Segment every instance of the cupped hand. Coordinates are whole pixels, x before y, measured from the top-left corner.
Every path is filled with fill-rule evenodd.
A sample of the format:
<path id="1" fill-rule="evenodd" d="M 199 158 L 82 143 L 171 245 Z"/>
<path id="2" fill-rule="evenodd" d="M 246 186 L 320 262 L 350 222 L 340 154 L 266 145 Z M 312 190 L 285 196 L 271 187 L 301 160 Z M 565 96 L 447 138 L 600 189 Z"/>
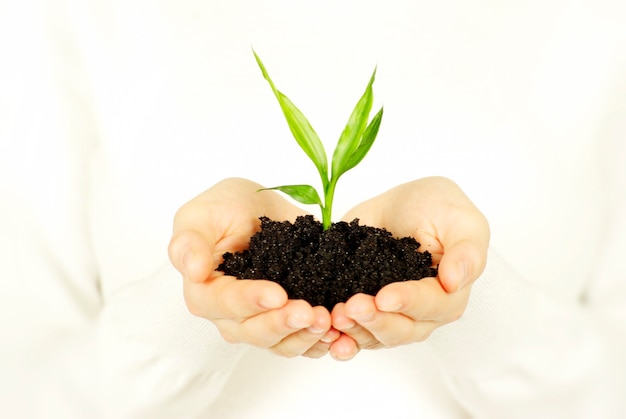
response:
<path id="1" fill-rule="evenodd" d="M 435 329 L 460 318 L 468 303 L 471 287 L 485 267 L 490 234 L 488 221 L 456 184 L 447 178 L 431 177 L 417 180 L 396 187 L 355 207 L 345 215 L 344 220 L 349 221 L 359 217 L 360 223 L 385 228 L 397 237 L 414 236 L 421 245 L 420 251 L 428 250 L 433 256 L 434 263 L 438 265 L 438 276 L 417 281 L 398 282 L 387 285 L 374 296 L 359 294 L 334 307 L 331 314 L 333 327 L 343 333 L 331 346 L 329 351 L 334 358 L 344 360 L 352 358 L 362 349 L 372 349 L 397 346 L 426 340 Z"/>
<path id="2" fill-rule="evenodd" d="M 327 353 L 331 344 L 340 334 L 331 327 L 330 313 L 324 307 L 314 307 L 302 300 L 289 300 L 283 288 L 275 282 L 262 280 L 239 280 L 231 276 L 226 276 L 216 270 L 224 252 L 235 252 L 247 248 L 250 238 L 260 227 L 259 216 L 265 216 L 279 220 L 293 220 L 305 212 L 272 191 L 256 192 L 261 186 L 248 180 L 232 178 L 220 182 L 187 203 L 179 209 L 175 216 L 172 238 L 168 249 L 171 262 L 182 275 L 185 300 L 190 313 L 212 321 L 227 341 L 245 343 L 268 349 L 277 354 L 287 357 L 302 355 L 310 357 L 320 357 Z"/>

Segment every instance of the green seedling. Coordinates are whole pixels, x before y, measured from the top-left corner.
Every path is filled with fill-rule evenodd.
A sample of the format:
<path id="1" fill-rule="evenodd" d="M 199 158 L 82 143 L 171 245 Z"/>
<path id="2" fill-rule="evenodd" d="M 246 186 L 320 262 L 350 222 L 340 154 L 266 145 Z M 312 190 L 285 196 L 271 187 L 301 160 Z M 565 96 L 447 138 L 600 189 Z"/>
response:
<path id="1" fill-rule="evenodd" d="M 256 60 L 262 72 L 263 76 L 269 84 L 278 101 L 292 133 L 298 144 L 314 163 L 321 178 L 324 198 L 323 203 L 317 190 L 312 185 L 287 185 L 261 189 L 259 191 L 270 190 L 277 190 L 285 193 L 295 200 L 304 204 L 319 205 L 322 215 L 322 222 L 324 230 L 328 229 L 332 222 L 332 207 L 337 180 L 346 172 L 361 162 L 370 149 L 378 133 L 383 113 L 382 107 L 368 124 L 368 120 L 373 103 L 373 92 L 372 87 L 376 73 L 375 68 L 364 93 L 356 105 L 336 145 L 333 155 L 330 173 L 325 149 L 320 139 L 303 113 L 295 106 L 291 100 L 277 89 L 258 55 L 253 51 Z"/>

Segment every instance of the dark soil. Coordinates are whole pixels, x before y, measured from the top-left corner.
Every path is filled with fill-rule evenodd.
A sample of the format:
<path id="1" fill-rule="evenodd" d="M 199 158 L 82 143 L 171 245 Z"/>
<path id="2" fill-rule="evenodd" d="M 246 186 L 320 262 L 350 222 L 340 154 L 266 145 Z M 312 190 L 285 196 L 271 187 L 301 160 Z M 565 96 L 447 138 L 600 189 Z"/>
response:
<path id="1" fill-rule="evenodd" d="M 321 224 L 310 215 L 298 217 L 295 223 L 274 221 L 261 216 L 261 230 L 251 237 L 249 249 L 235 253 L 225 252 L 223 263 L 219 265 L 218 270 L 241 279 L 267 279 L 279 283 L 287 292 L 290 299 L 304 299 L 314 306 L 323 305 L 330 311 L 337 303 L 346 301 L 353 295 L 359 293 L 374 295 L 384 286 L 389 283 L 437 276 L 437 270 L 432 264 L 432 255 L 428 252 L 417 252 L 420 245 L 413 237 L 395 238 L 385 229 L 359 225 L 358 220 L 335 223 L 324 232 Z"/>

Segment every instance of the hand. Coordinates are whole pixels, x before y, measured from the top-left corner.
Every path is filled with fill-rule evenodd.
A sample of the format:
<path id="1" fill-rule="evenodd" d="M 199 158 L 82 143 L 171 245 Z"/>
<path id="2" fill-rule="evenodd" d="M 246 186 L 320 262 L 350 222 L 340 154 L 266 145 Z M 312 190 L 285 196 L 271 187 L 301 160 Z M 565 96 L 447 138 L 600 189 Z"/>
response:
<path id="1" fill-rule="evenodd" d="M 434 177 L 421 179 L 401 185 L 355 207 L 344 218 L 347 222 L 359 217 L 360 223 L 385 228 L 398 237 L 413 236 L 421 243 L 420 251 L 427 250 L 432 254 L 434 263 L 439 264 L 438 277 L 389 284 L 379 291 L 376 296 L 357 294 L 344 303 L 336 305 L 331 313 L 333 327 L 343 333 L 331 346 L 330 353 L 335 359 L 344 360 L 354 357 L 360 349 L 371 349 L 396 346 L 426 340 L 436 328 L 456 320 L 463 314 L 468 302 L 471 286 L 484 269 L 490 235 L 487 220 L 455 183 L 445 178 Z"/>
<path id="2" fill-rule="evenodd" d="M 251 236 L 260 228 L 259 216 L 265 216 L 279 220 L 293 220 L 304 212 L 272 191 L 256 192 L 261 186 L 245 179 L 227 179 L 217 184 L 180 208 L 175 217 L 173 235 L 168 249 L 171 262 L 183 276 L 184 294 L 187 306 L 192 314 L 212 321 L 226 340 L 230 342 L 241 342 L 268 349 L 275 353 L 287 357 L 301 355 L 318 358 L 328 352 L 330 345 L 340 334 L 330 326 L 330 313 L 324 307 L 314 307 L 302 300 L 289 300 L 283 288 L 275 282 L 262 280 L 240 280 L 215 271 L 224 252 L 240 251 L 247 247 Z"/>

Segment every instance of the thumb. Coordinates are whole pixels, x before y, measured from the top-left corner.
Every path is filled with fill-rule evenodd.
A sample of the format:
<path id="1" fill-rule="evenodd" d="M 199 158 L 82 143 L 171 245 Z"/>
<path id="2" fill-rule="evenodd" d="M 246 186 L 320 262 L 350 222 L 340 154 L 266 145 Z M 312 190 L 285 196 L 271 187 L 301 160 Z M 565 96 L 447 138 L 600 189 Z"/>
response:
<path id="1" fill-rule="evenodd" d="M 170 260 L 173 265 L 184 277 L 192 282 L 202 282 L 208 278 L 217 266 L 217 256 L 213 256 L 214 250 L 213 246 L 207 241 L 203 235 L 194 230 L 182 230 L 174 235 L 171 240 L 168 248 L 168 252 Z"/>
<path id="2" fill-rule="evenodd" d="M 444 253 L 441 259 L 438 270 L 440 282 L 447 293 L 453 293 L 470 284 L 478 278 L 485 268 L 487 255 L 487 244 L 478 243 L 475 241 L 465 239 L 457 242 L 444 249 Z"/>

